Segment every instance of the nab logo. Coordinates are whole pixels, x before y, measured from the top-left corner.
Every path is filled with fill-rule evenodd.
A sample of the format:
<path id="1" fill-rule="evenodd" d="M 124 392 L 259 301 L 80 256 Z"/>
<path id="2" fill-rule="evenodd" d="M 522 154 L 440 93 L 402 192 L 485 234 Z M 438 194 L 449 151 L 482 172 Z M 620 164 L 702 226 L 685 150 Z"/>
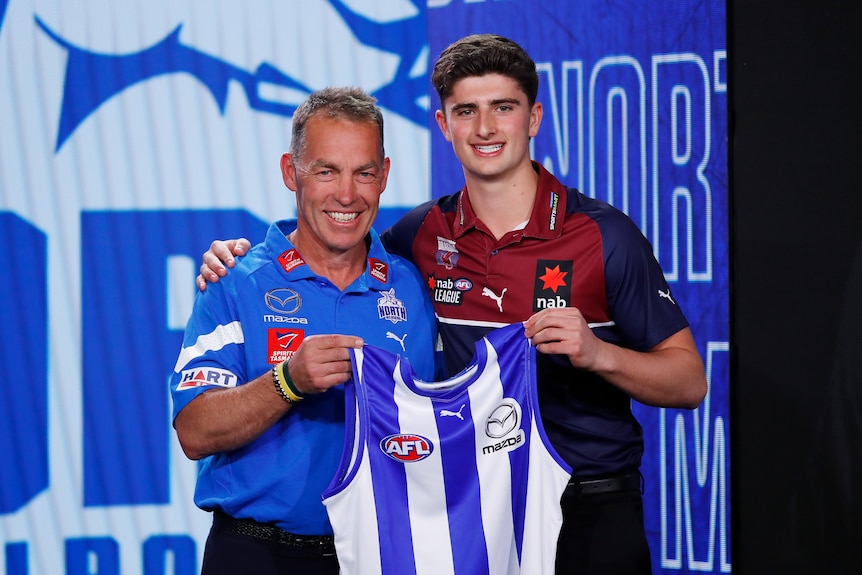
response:
<path id="1" fill-rule="evenodd" d="M 463 299 L 463 292 L 471 290 L 473 285 L 469 279 L 464 278 L 454 279 L 450 277 L 439 279 L 432 274 L 428 276 L 427 284 L 432 294 L 432 298 L 434 302 L 444 304 L 461 306 Z"/>
<path id="2" fill-rule="evenodd" d="M 381 450 L 388 456 L 396 461 L 405 462 L 415 462 L 420 461 L 430 456 L 433 451 L 433 447 L 431 441 L 424 437 L 419 435 L 409 434 L 396 434 L 385 437 L 381 440 L 380 445 Z"/>
<path id="3" fill-rule="evenodd" d="M 571 305 L 571 290 L 573 261 L 547 260 L 537 260 L 533 299 L 533 311 L 536 312 L 545 309 L 567 307 Z"/>

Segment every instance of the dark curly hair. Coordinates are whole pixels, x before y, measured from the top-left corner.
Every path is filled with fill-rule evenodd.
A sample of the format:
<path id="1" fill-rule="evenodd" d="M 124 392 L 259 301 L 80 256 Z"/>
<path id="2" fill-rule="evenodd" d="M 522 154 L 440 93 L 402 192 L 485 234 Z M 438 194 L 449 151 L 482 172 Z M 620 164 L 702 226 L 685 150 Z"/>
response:
<path id="1" fill-rule="evenodd" d="M 514 79 L 526 95 L 530 106 L 536 102 L 539 80 L 535 63 L 522 47 L 510 39 L 494 34 L 475 34 L 463 38 L 448 46 L 440 55 L 433 69 L 431 80 L 440 100 L 441 106 L 447 97 L 451 95 L 454 86 L 459 80 L 469 77 L 483 76 L 489 74 L 500 74 Z"/>

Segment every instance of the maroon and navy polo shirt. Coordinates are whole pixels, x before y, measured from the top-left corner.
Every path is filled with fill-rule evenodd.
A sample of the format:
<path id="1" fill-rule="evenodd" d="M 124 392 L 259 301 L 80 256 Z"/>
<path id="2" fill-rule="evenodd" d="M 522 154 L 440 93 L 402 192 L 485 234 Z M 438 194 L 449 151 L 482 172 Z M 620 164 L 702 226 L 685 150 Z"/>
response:
<path id="1" fill-rule="evenodd" d="M 454 375 L 471 361 L 475 342 L 493 328 L 528 319 L 533 313 L 549 307 L 578 307 L 598 338 L 637 351 L 646 351 L 689 324 L 677 305 L 648 241 L 630 218 L 607 203 L 589 197 L 563 185 L 539 164 L 533 163 L 540 177 L 533 212 L 525 226 L 496 239 L 471 208 L 468 189 L 430 201 L 412 210 L 380 237 L 389 251 L 412 260 L 424 278 L 437 315 L 447 375 Z M 538 383 L 541 413 L 550 441 L 580 477 L 610 475 L 639 468 L 643 450 L 643 431 L 631 411 L 631 399 L 622 391 L 591 372 L 573 368 L 565 356 L 538 354 Z"/>

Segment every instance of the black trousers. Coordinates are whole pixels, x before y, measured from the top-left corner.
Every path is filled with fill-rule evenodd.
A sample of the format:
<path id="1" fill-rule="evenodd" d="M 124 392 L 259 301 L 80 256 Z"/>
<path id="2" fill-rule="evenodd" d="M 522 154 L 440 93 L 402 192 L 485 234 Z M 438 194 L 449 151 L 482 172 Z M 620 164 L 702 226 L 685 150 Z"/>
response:
<path id="1" fill-rule="evenodd" d="M 248 535 L 221 528 L 216 521 L 210 531 L 205 547 L 201 575 L 338 575 L 339 569 L 336 555 L 323 555 L 319 549 L 288 546 L 275 541 L 267 541 Z"/>
<path id="2" fill-rule="evenodd" d="M 567 492 L 562 498 L 563 524 L 558 542 L 555 575 L 651 575 L 651 560 L 644 525 L 642 496 L 640 490 L 631 489 L 621 491 L 585 495 Z"/>

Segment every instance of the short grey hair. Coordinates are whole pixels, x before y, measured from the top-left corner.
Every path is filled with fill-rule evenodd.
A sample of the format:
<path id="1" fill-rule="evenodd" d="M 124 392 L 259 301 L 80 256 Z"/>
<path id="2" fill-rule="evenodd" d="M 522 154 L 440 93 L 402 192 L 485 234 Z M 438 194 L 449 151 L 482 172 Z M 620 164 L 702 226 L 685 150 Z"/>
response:
<path id="1" fill-rule="evenodd" d="M 319 114 L 329 118 L 340 118 L 358 122 L 376 123 L 379 131 L 380 149 L 381 160 L 385 155 L 384 146 L 384 121 L 382 111 L 377 105 L 377 99 L 360 88 L 354 87 L 329 87 L 314 92 L 299 106 L 293 116 L 290 152 L 294 158 L 300 158 L 306 151 L 306 142 L 305 131 L 307 123 L 311 118 Z"/>

